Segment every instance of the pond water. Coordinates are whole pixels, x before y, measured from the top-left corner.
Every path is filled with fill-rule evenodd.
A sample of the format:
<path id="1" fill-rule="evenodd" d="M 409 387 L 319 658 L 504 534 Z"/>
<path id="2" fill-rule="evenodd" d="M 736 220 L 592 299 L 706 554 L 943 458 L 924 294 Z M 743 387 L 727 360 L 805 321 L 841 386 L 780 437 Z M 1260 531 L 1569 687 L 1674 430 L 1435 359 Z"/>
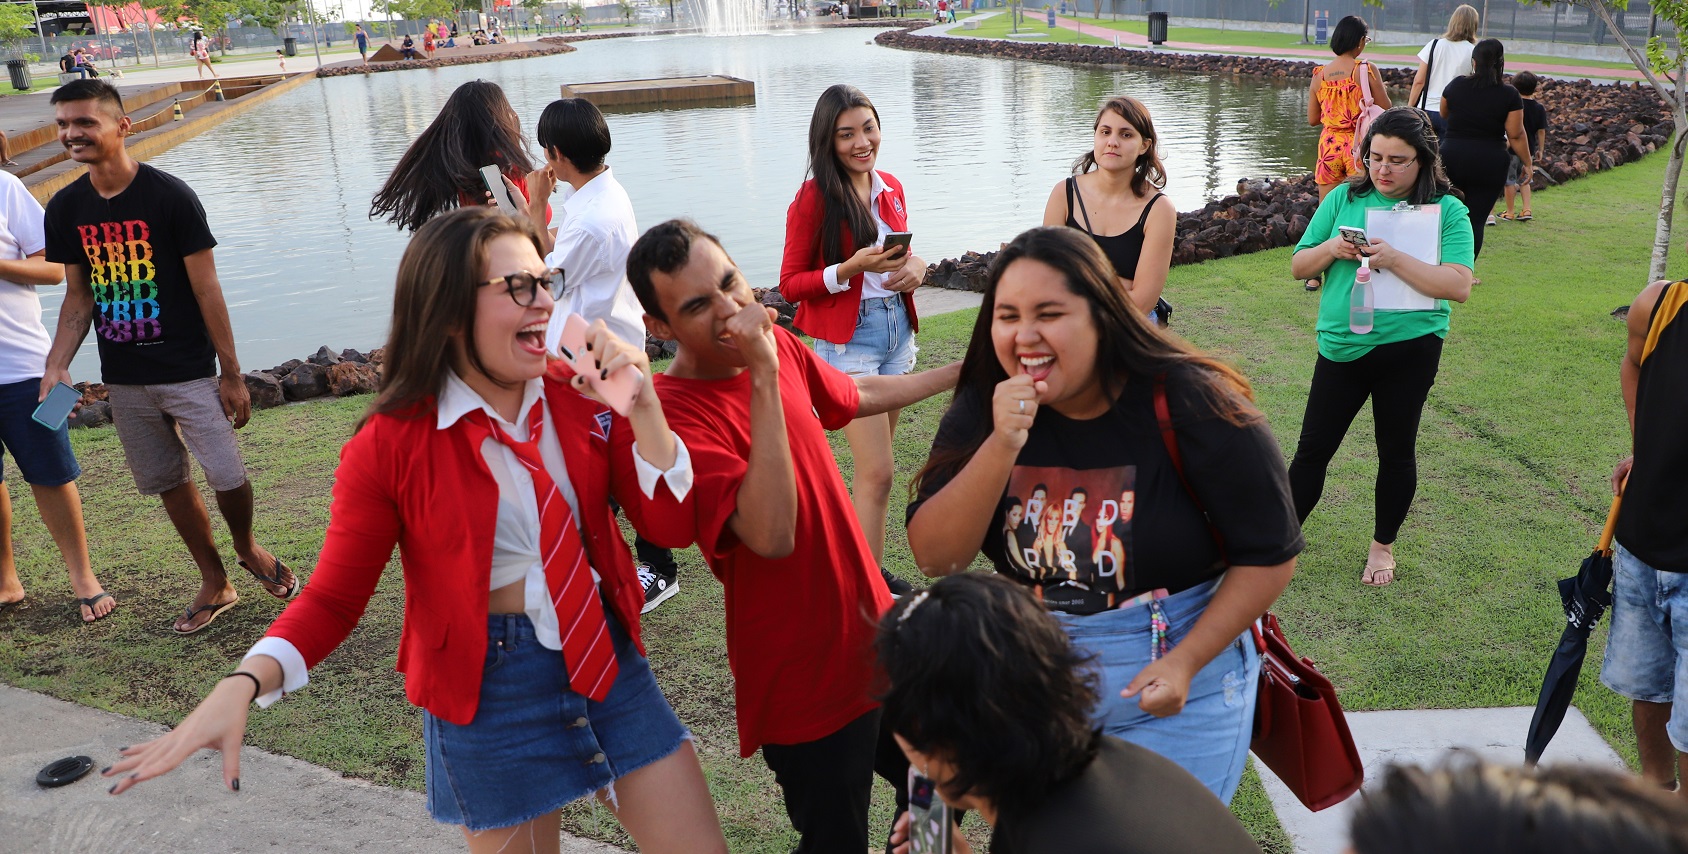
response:
<path id="1" fill-rule="evenodd" d="M 1232 191 L 1238 178 L 1300 175 L 1311 166 L 1317 133 L 1305 124 L 1306 86 L 1135 70 L 1105 71 L 1026 62 L 903 51 L 871 45 L 874 30 L 834 30 L 735 37 L 671 36 L 593 41 L 561 56 L 430 70 L 334 78 L 310 82 L 149 161 L 187 181 L 201 197 L 218 240 L 217 265 L 230 308 L 243 369 L 258 369 L 308 355 L 319 347 L 371 349 L 385 340 L 393 275 L 408 235 L 368 216 L 370 198 L 405 149 L 460 83 L 482 77 L 503 86 L 531 135 L 540 113 L 566 83 L 719 73 L 756 81 L 755 105 L 611 114 L 612 168 L 632 198 L 641 229 L 671 217 L 690 216 L 721 237 L 756 287 L 776 286 L 787 208 L 804 176 L 808 117 L 822 88 L 849 81 L 875 99 L 885 132 L 879 164 L 905 183 L 916 252 L 929 261 L 992 248 L 1040 221 L 1047 194 L 1089 145 L 1095 106 L 1113 92 L 1142 98 L 1154 116 L 1169 177 L 1167 191 L 1184 211 Z M 97 378 L 92 335 L 72 367 L 77 380 Z M 48 291 L 48 328 L 56 321 L 59 292 Z"/>

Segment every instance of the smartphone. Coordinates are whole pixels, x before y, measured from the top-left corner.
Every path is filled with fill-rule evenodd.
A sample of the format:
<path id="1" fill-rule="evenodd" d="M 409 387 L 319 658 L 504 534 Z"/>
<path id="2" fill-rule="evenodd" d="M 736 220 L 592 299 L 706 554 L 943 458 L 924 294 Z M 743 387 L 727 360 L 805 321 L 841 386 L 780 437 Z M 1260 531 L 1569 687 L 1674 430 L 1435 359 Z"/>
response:
<path id="1" fill-rule="evenodd" d="M 590 327 L 584 318 L 575 312 L 566 317 L 559 341 L 560 355 L 567 359 L 576 372 L 586 377 L 588 385 L 619 415 L 626 416 L 643 382 L 642 372 L 635 366 L 629 365 L 606 378 L 602 378 L 596 354 L 586 350 L 587 337 Z"/>
<path id="2" fill-rule="evenodd" d="M 33 420 L 50 430 L 56 431 L 63 427 L 69 415 L 81 398 L 81 393 L 66 383 L 60 382 L 54 386 L 47 396 L 35 410 L 32 415 Z"/>
<path id="3" fill-rule="evenodd" d="M 501 212 L 513 216 L 521 210 L 512 197 L 501 173 L 496 165 L 490 165 L 481 168 L 481 174 L 485 185 Z"/>
<path id="4" fill-rule="evenodd" d="M 934 781 L 920 774 L 911 766 L 908 779 L 909 809 L 908 840 L 910 854 L 950 854 L 953 850 L 953 837 L 954 825 L 949 807 L 937 793 Z"/>
<path id="5" fill-rule="evenodd" d="M 1342 238 L 1358 247 L 1369 248 L 1370 246 L 1364 229 L 1355 227 L 1345 226 L 1339 226 L 1339 233 Z"/>
<path id="6" fill-rule="evenodd" d="M 888 250 L 896 247 L 900 247 L 904 250 L 898 257 L 905 254 L 909 251 L 912 238 L 912 233 L 908 232 L 891 232 L 886 237 L 882 245 L 882 249 Z"/>

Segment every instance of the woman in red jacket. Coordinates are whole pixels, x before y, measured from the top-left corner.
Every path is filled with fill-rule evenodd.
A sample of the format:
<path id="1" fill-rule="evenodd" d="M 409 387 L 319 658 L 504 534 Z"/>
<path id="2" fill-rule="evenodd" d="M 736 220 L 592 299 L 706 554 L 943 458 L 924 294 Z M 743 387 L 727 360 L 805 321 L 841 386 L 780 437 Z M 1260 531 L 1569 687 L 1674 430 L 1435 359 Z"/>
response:
<path id="1" fill-rule="evenodd" d="M 602 372 L 637 366 L 645 383 L 624 420 L 590 397 L 584 378 L 549 360 L 544 345 L 554 270 L 544 270 L 533 226 L 477 206 L 439 217 L 422 226 L 400 262 L 381 393 L 340 456 L 325 543 L 309 585 L 240 663 L 176 729 L 159 739 L 126 749 L 104 776 L 120 776 L 113 794 L 173 769 L 200 747 L 223 750 L 226 784 L 238 792 L 238 754 L 251 701 L 266 706 L 308 682 L 307 671 L 331 653 L 356 626 L 397 543 L 405 580 L 404 622 L 397 659 L 410 701 L 424 708 L 428 809 L 437 821 L 462 825 L 470 851 L 557 851 L 560 807 L 595 792 L 645 851 L 727 851 L 691 740 L 653 680 L 638 637 L 642 590 L 611 510 L 612 495 L 641 532 L 663 541 L 663 519 L 689 517 L 690 459 L 664 419 L 644 352 L 594 324 L 587 347 Z"/>
<path id="2" fill-rule="evenodd" d="M 907 209 L 902 186 L 892 175 L 874 169 L 881 140 L 879 116 L 871 101 L 857 88 L 839 83 L 825 90 L 816 105 L 809 130 L 809 178 L 788 210 L 786 240 L 779 287 L 783 298 L 797 306 L 796 327 L 815 339 L 815 350 L 824 362 L 850 375 L 897 375 L 912 372 L 917 350 L 913 338 L 917 323 L 912 292 L 924 279 L 926 263 L 904 247 L 883 247 L 886 235 L 908 231 Z M 843 429 L 855 462 L 851 500 L 875 560 L 883 563 L 885 521 L 892 478 L 892 439 L 899 410 L 857 419 Z"/>

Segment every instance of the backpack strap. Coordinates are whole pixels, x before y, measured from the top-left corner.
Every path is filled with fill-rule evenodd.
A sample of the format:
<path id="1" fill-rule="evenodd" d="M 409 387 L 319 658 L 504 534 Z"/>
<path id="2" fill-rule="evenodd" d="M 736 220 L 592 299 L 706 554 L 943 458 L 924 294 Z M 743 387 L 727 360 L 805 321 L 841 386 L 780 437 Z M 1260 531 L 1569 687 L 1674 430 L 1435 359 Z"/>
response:
<path id="1" fill-rule="evenodd" d="M 1430 55 L 1426 63 L 1424 88 L 1421 90 L 1419 100 L 1413 106 L 1422 110 L 1427 107 L 1437 45 L 1441 39 L 1437 38 L 1430 43 Z"/>
<path id="2" fill-rule="evenodd" d="M 1369 109 L 1375 105 L 1375 101 L 1371 92 L 1369 82 L 1371 74 L 1371 70 L 1368 63 L 1362 61 L 1355 64 L 1362 98 L 1362 104 L 1364 108 Z"/>

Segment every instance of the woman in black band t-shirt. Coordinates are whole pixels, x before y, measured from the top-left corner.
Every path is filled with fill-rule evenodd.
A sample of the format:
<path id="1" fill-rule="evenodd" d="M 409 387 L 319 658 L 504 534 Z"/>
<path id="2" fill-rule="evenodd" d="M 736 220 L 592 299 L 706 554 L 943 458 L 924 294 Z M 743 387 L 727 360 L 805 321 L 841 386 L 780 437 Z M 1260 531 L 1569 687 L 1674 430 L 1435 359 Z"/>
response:
<path id="1" fill-rule="evenodd" d="M 1165 170 L 1156 152 L 1157 138 L 1148 109 L 1136 99 L 1119 95 L 1103 103 L 1094 122 L 1093 148 L 1074 165 L 1074 174 L 1052 188 L 1042 223 L 1046 226 L 1064 225 L 1085 232 L 1101 247 L 1131 303 L 1159 326 L 1167 323 L 1172 307 L 1161 298 L 1170 265 L 1178 216 L 1170 199 L 1159 191 L 1165 184 Z"/>
<path id="2" fill-rule="evenodd" d="M 1021 234 L 997 257 L 953 403 L 941 422 L 930 458 L 916 482 L 917 499 L 909 508 L 908 537 L 917 562 L 929 577 L 961 573 L 983 549 L 999 572 L 1036 590 L 1082 648 L 1098 657 L 1103 701 L 1095 716 L 1105 732 L 1171 757 L 1227 801 L 1240 778 L 1250 736 L 1258 658 L 1240 639 L 1286 586 L 1303 545 L 1281 453 L 1240 374 L 1151 327 L 1115 284 L 1108 261 L 1094 242 L 1072 229 L 1044 227 Z M 1156 385 L 1161 385 L 1190 488 L 1186 490 L 1158 426 Z M 1009 554 L 1008 527 L 1018 499 L 1019 531 L 1035 531 L 1034 547 Z"/>

